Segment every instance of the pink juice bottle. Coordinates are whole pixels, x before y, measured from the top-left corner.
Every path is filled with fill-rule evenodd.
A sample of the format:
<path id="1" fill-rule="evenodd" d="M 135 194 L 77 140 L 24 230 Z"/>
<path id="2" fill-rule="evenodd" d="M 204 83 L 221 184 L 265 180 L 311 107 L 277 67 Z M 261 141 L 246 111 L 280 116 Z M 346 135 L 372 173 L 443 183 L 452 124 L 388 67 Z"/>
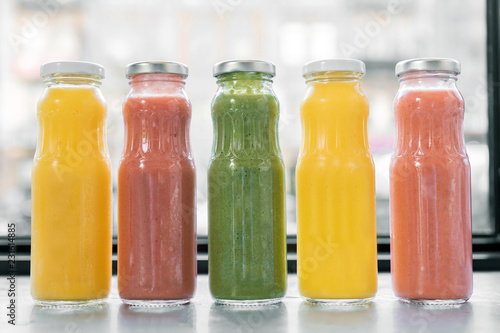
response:
<path id="1" fill-rule="evenodd" d="M 394 293 L 403 300 L 424 304 L 452 304 L 466 302 L 472 294 L 471 188 L 469 160 L 466 151 L 463 131 L 464 101 L 456 85 L 457 76 L 460 72 L 460 64 L 452 59 L 414 59 L 397 63 L 396 72 L 401 85 L 394 102 L 394 111 L 397 134 L 390 169 L 391 256 L 391 268 Z"/>
<path id="2" fill-rule="evenodd" d="M 163 306 L 187 303 L 195 292 L 196 264 L 195 167 L 189 142 L 189 128 L 191 116 L 191 104 L 184 90 L 188 69 L 184 64 L 169 62 L 143 62 L 129 65 L 126 72 L 130 80 L 131 90 L 123 106 L 123 113 L 125 124 L 125 142 L 118 175 L 118 285 L 119 295 L 126 304 L 138 306 Z"/>

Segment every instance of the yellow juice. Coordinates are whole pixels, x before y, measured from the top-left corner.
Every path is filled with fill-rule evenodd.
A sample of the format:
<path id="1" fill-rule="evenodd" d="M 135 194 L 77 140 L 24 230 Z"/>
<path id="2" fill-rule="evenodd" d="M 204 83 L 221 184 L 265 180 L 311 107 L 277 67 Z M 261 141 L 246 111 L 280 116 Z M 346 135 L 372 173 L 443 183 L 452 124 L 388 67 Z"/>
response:
<path id="1" fill-rule="evenodd" d="M 311 300 L 339 300 L 369 299 L 375 295 L 377 287 L 375 192 L 374 165 L 367 138 L 367 125 L 369 110 L 368 100 L 360 88 L 361 74 L 350 72 L 326 72 L 309 78 L 307 91 L 301 107 L 301 117 L 303 133 L 302 144 L 296 171 L 297 195 L 297 221 L 298 225 L 297 240 L 299 290 L 302 296 Z"/>
<path id="2" fill-rule="evenodd" d="M 75 86 L 55 85 L 46 89 L 38 105 L 39 137 L 32 173 L 32 238 L 31 261 L 31 294 L 36 301 L 83 301 L 103 299 L 108 295 L 110 286 L 112 241 L 111 231 L 112 205 L 111 169 L 105 138 L 106 105 L 99 89 L 90 85 Z"/>

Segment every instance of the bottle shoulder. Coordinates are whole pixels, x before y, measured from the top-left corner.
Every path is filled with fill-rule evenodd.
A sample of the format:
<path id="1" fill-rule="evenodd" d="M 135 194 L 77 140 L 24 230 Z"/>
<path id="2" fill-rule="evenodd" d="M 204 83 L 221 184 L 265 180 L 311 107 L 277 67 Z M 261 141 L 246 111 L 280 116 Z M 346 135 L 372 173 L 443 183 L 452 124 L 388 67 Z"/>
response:
<path id="1" fill-rule="evenodd" d="M 159 156 L 136 155 L 130 154 L 122 154 L 121 158 L 119 162 L 119 169 L 125 168 L 130 169 L 138 169 L 161 170 L 166 170 L 174 168 L 179 168 L 195 170 L 196 169 L 195 162 L 191 154 L 187 154 L 179 158 L 176 158 L 169 155 Z"/>
<path id="2" fill-rule="evenodd" d="M 362 90 L 350 86 L 337 88 L 335 87 L 319 87 L 309 86 L 306 91 L 301 102 L 301 117 L 321 117 L 325 119 L 335 117 L 354 117 L 358 114 L 363 114 L 368 118 L 369 110 L 369 100 Z"/>
<path id="3" fill-rule="evenodd" d="M 247 92 L 249 91 L 227 91 L 219 89 L 214 97 L 212 101 L 212 114 L 225 113 L 238 113 L 243 112 L 253 114 L 265 112 L 271 112 L 273 111 L 278 112 L 279 106 L 279 102 L 273 91 Z"/>
<path id="4" fill-rule="evenodd" d="M 212 154 L 209 164 L 217 163 L 229 165 L 234 164 L 259 165 L 271 165 L 276 163 L 280 164 L 284 164 L 281 154 L 256 155 L 250 156 L 240 156 L 232 154 L 225 155 L 221 154 Z"/>
<path id="5" fill-rule="evenodd" d="M 460 151 L 452 149 L 439 150 L 441 151 L 434 150 L 426 152 L 420 151 L 422 150 L 411 152 L 407 150 L 402 150 L 396 151 L 392 154 L 391 159 L 394 163 L 409 163 L 417 165 L 424 163 L 442 163 L 446 164 L 455 161 L 462 161 L 469 164 L 469 159 L 466 149 Z"/>
<path id="6" fill-rule="evenodd" d="M 130 93 L 126 98 L 123 104 L 123 109 L 124 113 L 128 112 L 139 113 L 144 113 L 152 111 L 169 111 L 169 113 L 191 114 L 192 104 L 188 97 L 184 94 L 142 94 Z"/>
<path id="7" fill-rule="evenodd" d="M 394 109 L 396 114 L 401 113 L 406 113 L 417 110 L 429 111 L 438 110 L 436 111 L 444 110 L 448 111 L 453 110 L 463 111 L 464 107 L 464 99 L 458 89 L 436 89 L 426 88 L 428 89 L 413 87 L 401 87 L 396 94 L 394 101 Z"/>
<path id="8" fill-rule="evenodd" d="M 356 151 L 352 151 L 339 154 L 338 152 L 334 153 L 321 153 L 306 151 L 300 151 L 297 164 L 303 163 L 306 164 L 312 163 L 313 164 L 349 164 L 353 163 L 360 164 L 374 164 L 373 160 L 373 156 L 369 150 L 365 151 L 358 150 Z"/>
<path id="9" fill-rule="evenodd" d="M 107 108 L 107 104 L 101 91 L 98 87 L 90 86 L 63 87 L 57 86 L 52 87 L 46 87 L 44 91 L 38 100 L 37 106 L 38 114 L 44 114 L 53 113 L 59 111 L 69 110 L 74 111 L 78 109 L 92 111 L 100 110 L 105 113 Z"/>
<path id="10" fill-rule="evenodd" d="M 331 100 L 340 99 L 354 99 L 367 100 L 367 97 L 360 83 L 358 82 L 317 82 L 315 83 L 308 83 L 306 90 L 303 100 L 318 99 L 327 102 Z"/>

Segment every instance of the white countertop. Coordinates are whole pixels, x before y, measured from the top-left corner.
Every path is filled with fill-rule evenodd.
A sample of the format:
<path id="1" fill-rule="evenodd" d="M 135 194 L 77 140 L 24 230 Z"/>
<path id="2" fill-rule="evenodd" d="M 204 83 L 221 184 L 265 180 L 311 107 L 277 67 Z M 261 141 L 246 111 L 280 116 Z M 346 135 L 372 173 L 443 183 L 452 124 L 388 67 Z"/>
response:
<path id="1" fill-rule="evenodd" d="M 22 276 L 17 277 L 16 326 L 8 325 L 7 308 L 9 300 L 7 294 L 8 282 L 5 276 L 0 276 L 0 332 L 89 332 L 93 333 L 104 332 L 240 332 L 353 332 L 500 332 L 500 272 L 474 273 L 474 293 L 469 302 L 458 307 L 425 307 L 405 304 L 398 301 L 392 293 L 389 273 L 379 273 L 379 290 L 374 302 L 366 307 L 341 310 L 321 306 L 307 305 L 298 296 L 296 275 L 288 275 L 289 288 L 283 303 L 277 306 L 240 308 L 234 308 L 214 305 L 208 290 L 208 276 L 199 275 L 196 295 L 190 305 L 171 308 L 167 310 L 135 310 L 123 305 L 117 295 L 116 276 L 113 277 L 112 290 L 108 301 L 104 306 L 95 308 L 67 309 L 44 309 L 34 306 L 29 290 L 29 277 Z"/>

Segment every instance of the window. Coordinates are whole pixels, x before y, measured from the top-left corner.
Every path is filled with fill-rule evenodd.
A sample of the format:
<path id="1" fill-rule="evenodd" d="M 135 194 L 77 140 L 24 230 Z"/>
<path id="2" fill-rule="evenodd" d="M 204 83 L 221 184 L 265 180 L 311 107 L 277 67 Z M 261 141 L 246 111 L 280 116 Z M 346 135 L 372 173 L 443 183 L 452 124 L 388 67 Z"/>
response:
<path id="1" fill-rule="evenodd" d="M 235 58 L 253 58 L 269 60 L 278 66 L 274 86 L 281 103 L 280 136 L 287 174 L 287 219 L 291 245 L 296 231 L 294 185 L 294 172 L 300 141 L 299 104 L 306 87 L 300 70 L 305 62 L 326 58 L 349 57 L 365 61 L 368 70 L 363 85 L 370 102 L 369 136 L 376 167 L 378 233 L 381 244 L 387 243 L 389 228 L 389 190 L 388 171 L 394 133 L 392 102 L 399 85 L 393 71 L 396 62 L 404 59 L 427 56 L 451 57 L 461 61 L 463 71 L 459 78 L 458 85 L 466 101 L 465 135 L 472 168 L 473 230 L 475 241 L 492 240 L 500 234 L 500 227 L 495 224 L 495 202 L 500 207 L 500 183 L 498 172 L 489 177 L 489 169 L 500 169 L 500 139 L 488 117 L 498 122 L 500 102 L 498 87 L 491 84 L 500 80 L 500 68 L 494 60 L 487 65 L 487 59 L 499 59 L 497 2 L 468 0 L 457 7 L 455 1 L 409 0 L 331 1 L 325 0 L 295 1 L 213 1 L 191 0 L 172 2 L 160 0 L 129 1 L 115 0 L 90 1 L 76 0 L 13 0 L 0 2 L 0 30 L 3 37 L 0 42 L 0 236 L 5 238 L 8 222 L 15 222 L 18 240 L 29 246 L 30 226 L 30 176 L 32 159 L 36 145 L 36 102 L 43 89 L 38 70 L 42 63 L 55 60 L 85 60 L 100 63 L 106 67 L 106 77 L 102 90 L 108 102 L 108 142 L 113 166 L 115 191 L 117 165 L 123 143 L 123 127 L 121 104 L 128 90 L 123 68 L 129 63 L 141 60 L 170 60 L 185 62 L 191 69 L 186 88 L 193 104 L 191 137 L 198 175 L 198 232 L 202 246 L 207 233 L 206 170 L 210 155 L 212 130 L 209 104 L 217 86 L 210 72 L 215 62 Z M 116 199 L 114 229 L 116 235 Z"/>

